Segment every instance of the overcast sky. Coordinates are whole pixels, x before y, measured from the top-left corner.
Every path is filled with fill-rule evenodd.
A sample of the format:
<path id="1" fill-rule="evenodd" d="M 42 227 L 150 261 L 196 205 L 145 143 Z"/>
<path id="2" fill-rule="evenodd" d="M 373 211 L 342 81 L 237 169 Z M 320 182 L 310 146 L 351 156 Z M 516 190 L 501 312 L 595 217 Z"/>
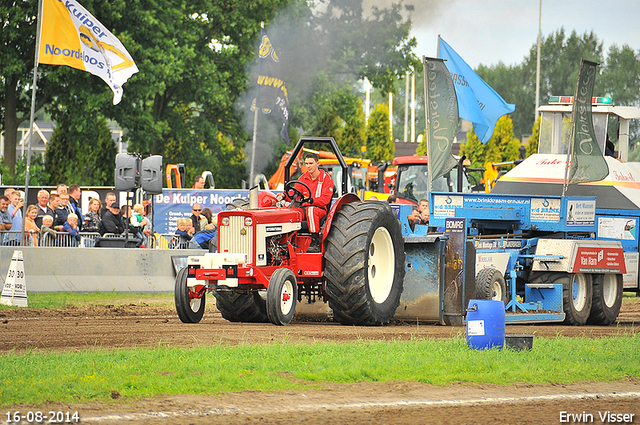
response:
<path id="1" fill-rule="evenodd" d="M 412 34 L 418 41 L 417 55 L 436 56 L 438 33 L 474 69 L 480 64 L 491 66 L 501 61 L 507 65 L 520 64 L 537 40 L 539 24 L 539 10 L 540 0 L 404 0 L 402 4 L 415 6 L 412 15 L 413 27 Z M 542 34 L 544 38 L 564 26 L 567 37 L 574 29 L 578 34 L 593 31 L 604 46 L 605 55 L 611 44 L 628 45 L 636 51 L 640 50 L 640 0 L 542 0 Z M 399 0 L 364 0 L 365 4 L 386 6 Z"/>

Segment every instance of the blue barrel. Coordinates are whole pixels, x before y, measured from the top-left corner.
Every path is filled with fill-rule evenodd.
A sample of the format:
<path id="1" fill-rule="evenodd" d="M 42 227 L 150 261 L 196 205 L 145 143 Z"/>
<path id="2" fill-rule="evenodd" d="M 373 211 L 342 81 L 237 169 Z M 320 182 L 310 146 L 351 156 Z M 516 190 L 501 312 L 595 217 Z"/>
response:
<path id="1" fill-rule="evenodd" d="M 490 348 L 503 348 L 505 340 L 505 307 L 504 302 L 497 300 L 470 299 L 467 311 L 467 342 L 470 348 L 478 350 L 482 350 Z"/>

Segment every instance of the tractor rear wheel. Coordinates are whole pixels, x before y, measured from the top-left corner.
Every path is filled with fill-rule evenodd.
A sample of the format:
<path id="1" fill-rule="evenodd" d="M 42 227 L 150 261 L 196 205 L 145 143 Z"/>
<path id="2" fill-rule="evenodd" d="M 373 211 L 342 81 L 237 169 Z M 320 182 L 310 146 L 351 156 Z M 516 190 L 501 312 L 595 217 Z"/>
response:
<path id="1" fill-rule="evenodd" d="M 290 269 L 284 267 L 276 270 L 271 276 L 267 290 L 267 297 L 266 304 L 269 321 L 276 325 L 288 325 L 291 321 L 295 313 L 297 302 L 298 287 L 295 275 Z"/>
<path id="2" fill-rule="evenodd" d="M 266 304 L 258 292 L 254 291 L 243 292 L 237 291 L 215 291 L 214 295 L 216 299 L 216 307 L 221 313 L 223 318 L 231 322 L 267 323 Z"/>
<path id="3" fill-rule="evenodd" d="M 402 294 L 405 269 L 404 245 L 399 221 L 395 213 L 388 204 L 376 201 L 346 203 L 333 219 L 330 231 L 325 241 L 325 265 L 326 291 L 329 298 L 329 305 L 337 321 L 344 324 L 369 325 L 381 325 L 389 323 L 396 311 Z"/>
<path id="4" fill-rule="evenodd" d="M 502 301 L 506 305 L 508 302 L 505 279 L 502 273 L 498 270 L 494 268 L 486 268 L 480 270 L 475 279 L 475 295 L 477 299 L 496 300 Z"/>
<path id="5" fill-rule="evenodd" d="M 593 294 L 591 310 L 587 323 L 599 325 L 611 325 L 616 319 L 621 309 L 623 290 L 623 277 L 619 274 L 599 274 L 593 276 Z"/>
<path id="6" fill-rule="evenodd" d="M 196 323 L 200 322 L 203 316 L 205 308 L 205 292 L 204 288 L 201 293 L 196 292 L 187 286 L 187 279 L 188 267 L 183 267 L 178 273 L 176 279 L 174 293 L 174 299 L 178 316 L 183 323 Z"/>
<path id="7" fill-rule="evenodd" d="M 536 275 L 531 279 L 532 283 L 543 283 L 562 284 L 563 292 L 563 308 L 565 315 L 564 324 L 580 326 L 585 324 L 589 316 L 592 303 L 592 282 L 591 275 L 587 274 L 579 273 L 574 274 L 558 272 L 545 272 Z"/>

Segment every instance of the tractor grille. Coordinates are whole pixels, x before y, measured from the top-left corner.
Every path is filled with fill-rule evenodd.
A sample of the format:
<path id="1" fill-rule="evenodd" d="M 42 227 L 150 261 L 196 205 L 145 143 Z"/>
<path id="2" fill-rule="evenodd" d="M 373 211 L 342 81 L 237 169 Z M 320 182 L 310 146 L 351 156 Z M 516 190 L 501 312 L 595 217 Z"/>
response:
<path id="1" fill-rule="evenodd" d="M 247 254 L 247 259 L 248 263 L 252 263 L 253 241 L 254 236 L 253 234 L 254 228 L 244 226 L 244 216 L 230 216 L 230 224 L 227 226 L 219 226 L 219 241 L 218 252 L 241 253 Z"/>

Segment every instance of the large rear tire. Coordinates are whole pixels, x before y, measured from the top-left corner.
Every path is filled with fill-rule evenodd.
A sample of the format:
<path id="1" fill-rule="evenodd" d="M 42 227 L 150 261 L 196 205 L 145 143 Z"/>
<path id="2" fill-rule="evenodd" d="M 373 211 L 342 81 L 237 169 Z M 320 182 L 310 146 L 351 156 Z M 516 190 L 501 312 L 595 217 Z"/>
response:
<path id="1" fill-rule="evenodd" d="M 267 290 L 267 298 L 266 302 L 268 319 L 274 324 L 280 326 L 288 325 L 291 321 L 295 313 L 297 302 L 298 289 L 295 275 L 290 269 L 282 267 L 276 270 L 271 276 Z"/>
<path id="2" fill-rule="evenodd" d="M 329 298 L 329 306 L 333 311 L 334 319 L 343 324 L 368 325 L 381 325 L 389 323 L 397 309 L 403 289 L 405 259 L 404 246 L 399 220 L 388 204 L 376 201 L 346 203 L 333 219 L 330 231 L 325 241 L 325 265 L 326 291 Z"/>
<path id="3" fill-rule="evenodd" d="M 508 299 L 505 280 L 503 274 L 498 270 L 494 268 L 486 268 L 480 270 L 475 279 L 475 295 L 477 299 L 496 300 L 502 301 L 505 305 L 508 303 Z"/>
<path id="4" fill-rule="evenodd" d="M 178 316 L 183 323 L 196 323 L 200 322 L 203 316 L 205 308 L 206 295 L 203 289 L 203 293 L 197 293 L 191 290 L 187 285 L 187 279 L 188 267 L 183 267 L 178 273 L 176 279 L 174 293 L 174 299 Z"/>
<path id="5" fill-rule="evenodd" d="M 579 273 L 573 274 L 557 272 L 549 272 L 547 273 L 540 273 L 532 278 L 532 283 L 545 283 L 562 284 L 563 292 L 563 308 L 565 315 L 564 324 L 580 326 L 586 323 L 590 313 L 592 302 L 592 282 L 591 275 Z"/>
<path id="6" fill-rule="evenodd" d="M 266 304 L 264 299 L 255 291 L 242 292 L 238 291 L 215 291 L 214 295 L 216 299 L 216 308 L 220 311 L 223 318 L 231 322 L 267 323 Z"/>
<path id="7" fill-rule="evenodd" d="M 623 291 L 623 278 L 621 274 L 599 274 L 593 276 L 593 293 L 591 310 L 587 323 L 592 324 L 608 326 L 615 322 L 621 308 Z"/>

